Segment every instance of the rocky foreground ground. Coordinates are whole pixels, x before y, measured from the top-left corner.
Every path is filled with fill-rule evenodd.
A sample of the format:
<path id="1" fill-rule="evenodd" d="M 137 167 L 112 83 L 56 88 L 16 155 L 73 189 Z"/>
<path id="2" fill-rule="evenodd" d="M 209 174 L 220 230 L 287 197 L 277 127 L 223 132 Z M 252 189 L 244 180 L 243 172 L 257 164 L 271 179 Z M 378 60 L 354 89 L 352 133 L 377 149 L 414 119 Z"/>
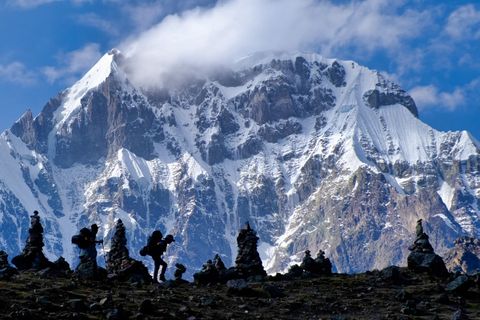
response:
<path id="1" fill-rule="evenodd" d="M 417 274 L 402 268 L 396 268 L 353 275 L 336 274 L 316 278 L 290 280 L 283 278 L 269 277 L 266 282 L 250 283 L 244 288 L 245 283 L 224 285 L 196 286 L 190 283 L 179 284 L 172 281 L 159 285 L 148 284 L 144 285 L 130 283 L 83 281 L 70 276 L 57 278 L 32 272 L 23 272 L 7 281 L 0 281 L 0 318 L 5 319 L 227 319 L 480 319 L 480 294 L 478 276 L 469 277 L 470 287 L 446 285 L 454 278 L 440 279 L 424 274 Z"/>

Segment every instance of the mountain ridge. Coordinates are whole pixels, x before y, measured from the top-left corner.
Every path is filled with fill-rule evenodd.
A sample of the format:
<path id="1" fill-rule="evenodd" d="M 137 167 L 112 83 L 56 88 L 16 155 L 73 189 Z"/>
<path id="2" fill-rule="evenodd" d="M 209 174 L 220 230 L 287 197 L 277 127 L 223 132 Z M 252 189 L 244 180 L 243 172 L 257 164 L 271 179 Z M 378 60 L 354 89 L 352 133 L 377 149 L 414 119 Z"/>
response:
<path id="1" fill-rule="evenodd" d="M 21 215 L 21 224 L 11 222 L 2 226 L 20 225 L 21 233 L 17 239 L 25 235 L 27 214 L 37 207 L 46 213 L 50 235 L 46 250 L 52 255 L 66 255 L 71 262 L 74 255 L 68 237 L 83 225 L 94 221 L 103 226 L 102 235 L 108 239 L 115 217 L 126 221 L 135 255 L 153 228 L 175 233 L 179 241 L 170 254 L 173 260 L 187 260 L 189 269 L 200 267 L 206 257 L 220 252 L 228 264 L 234 254 L 234 231 L 247 219 L 259 230 L 261 254 L 270 272 L 283 271 L 306 249 L 325 249 L 339 271 L 354 272 L 403 262 L 406 250 L 389 254 L 390 249 L 410 240 L 407 231 L 420 216 L 427 221 L 426 229 L 437 230 L 432 239 L 440 252 L 453 246 L 453 239 L 463 234 L 479 236 L 480 160 L 478 142 L 466 132 L 439 132 L 422 123 L 413 99 L 402 89 L 379 74 L 353 62 L 292 54 L 289 59 L 261 58 L 260 63 L 210 79 L 198 79 L 177 90 L 143 90 L 135 87 L 117 64 L 119 51 L 110 51 L 79 82 L 50 101 L 36 118 L 28 112 L 2 134 L 3 156 L 15 154 L 9 161 L 17 178 L 9 180 L 6 171 L 0 173 L 6 192 L 10 185 L 22 181 L 22 188 L 0 198 L 8 205 L 1 211 L 13 221 Z M 29 203 L 15 213 L 7 213 L 13 202 Z M 0 243 L 15 252 L 19 245 L 3 238 Z M 360 259 L 354 251 L 362 253 L 366 259 Z"/>

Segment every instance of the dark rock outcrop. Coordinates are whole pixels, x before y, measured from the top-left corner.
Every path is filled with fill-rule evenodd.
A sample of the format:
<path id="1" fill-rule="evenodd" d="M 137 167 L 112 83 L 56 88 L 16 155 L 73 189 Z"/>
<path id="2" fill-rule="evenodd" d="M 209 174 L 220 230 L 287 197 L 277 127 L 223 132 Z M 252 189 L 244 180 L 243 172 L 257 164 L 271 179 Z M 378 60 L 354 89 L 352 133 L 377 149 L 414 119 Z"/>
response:
<path id="1" fill-rule="evenodd" d="M 14 268 L 9 265 L 8 260 L 8 255 L 5 251 L 0 251 L 0 280 L 7 280 L 14 276 L 14 275 L 18 274 L 18 271 Z"/>
<path id="2" fill-rule="evenodd" d="M 141 262 L 130 257 L 129 252 L 126 246 L 127 243 L 125 226 L 120 218 L 116 223 L 115 232 L 111 241 L 111 246 L 110 250 L 107 254 L 107 264 L 106 266 L 108 277 L 122 281 L 127 281 L 141 283 L 150 283 L 152 280 L 145 265 Z"/>
<path id="3" fill-rule="evenodd" d="M 74 273 L 77 278 L 88 280 L 101 280 L 106 279 L 106 273 L 105 269 L 98 267 L 96 262 L 86 256 L 81 256 L 79 265 L 76 268 Z"/>
<path id="4" fill-rule="evenodd" d="M 245 226 L 241 229 L 237 238 L 238 252 L 236 260 L 236 266 L 227 269 L 224 264 L 221 258 L 217 253 L 213 260 L 209 260 L 202 266 L 202 270 L 194 274 L 194 280 L 196 284 L 204 285 L 218 283 L 226 283 L 232 280 L 238 279 L 247 280 L 263 280 L 267 275 L 265 271 L 259 254 L 257 250 L 257 246 L 258 238 L 255 231 L 250 226 L 248 221 Z"/>
<path id="5" fill-rule="evenodd" d="M 469 289 L 472 284 L 468 276 L 464 275 L 460 275 L 457 277 L 452 281 L 448 283 L 445 289 L 448 292 L 452 292 L 458 294 L 464 294 Z"/>
<path id="6" fill-rule="evenodd" d="M 31 217 L 31 225 L 29 231 L 29 236 L 26 242 L 26 244 L 21 254 L 17 256 L 12 259 L 12 263 L 20 270 L 24 270 L 33 269 L 38 270 L 54 266 L 45 256 L 43 252 L 44 243 L 43 240 L 43 227 L 40 221 L 40 216 L 36 210 Z"/>
<path id="7" fill-rule="evenodd" d="M 178 264 L 175 264 L 176 269 L 174 273 L 175 281 L 179 282 L 183 282 L 186 281 L 182 279 L 183 275 L 186 271 L 186 267 L 182 264 L 176 263 Z"/>
<path id="8" fill-rule="evenodd" d="M 422 219 L 417 220 L 416 235 L 416 239 L 413 245 L 408 248 L 412 251 L 408 257 L 407 261 L 408 263 L 408 268 L 414 271 L 419 272 L 426 272 L 433 275 L 443 277 L 448 275 L 448 272 L 445 266 L 443 259 L 435 253 L 429 241 L 429 238 L 427 234 L 423 232 Z"/>

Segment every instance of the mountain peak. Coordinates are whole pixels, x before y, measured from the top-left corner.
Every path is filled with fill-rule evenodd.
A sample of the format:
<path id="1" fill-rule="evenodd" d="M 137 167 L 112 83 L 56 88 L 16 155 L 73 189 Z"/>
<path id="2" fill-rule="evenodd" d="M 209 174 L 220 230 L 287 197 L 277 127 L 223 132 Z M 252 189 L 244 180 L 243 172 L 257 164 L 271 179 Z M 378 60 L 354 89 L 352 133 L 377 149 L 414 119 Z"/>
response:
<path id="1" fill-rule="evenodd" d="M 104 54 L 94 66 L 77 82 L 70 88 L 65 91 L 65 95 L 63 101 L 63 103 L 54 114 L 54 121 L 58 127 L 68 120 L 73 113 L 81 106 L 81 99 L 91 90 L 96 88 L 107 80 L 112 75 L 120 76 L 121 80 L 125 78 L 124 72 L 120 70 L 118 64 L 122 58 L 121 52 L 117 49 L 111 49 L 108 53 Z"/>

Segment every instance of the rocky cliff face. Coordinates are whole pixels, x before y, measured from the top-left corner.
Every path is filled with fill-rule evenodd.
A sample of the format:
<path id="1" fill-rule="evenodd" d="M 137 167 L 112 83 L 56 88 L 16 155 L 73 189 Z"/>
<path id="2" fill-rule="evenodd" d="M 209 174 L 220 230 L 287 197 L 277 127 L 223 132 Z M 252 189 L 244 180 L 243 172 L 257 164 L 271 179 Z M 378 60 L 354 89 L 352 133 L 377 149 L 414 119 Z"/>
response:
<path id="1" fill-rule="evenodd" d="M 453 248 L 449 250 L 445 256 L 445 261 L 448 268 L 451 272 L 461 272 L 467 274 L 474 274 L 480 271 L 480 239 L 477 239 L 469 237 L 463 237 L 455 240 Z"/>
<path id="2" fill-rule="evenodd" d="M 461 235 L 480 236 L 480 144 L 466 132 L 439 132 L 420 122 L 414 101 L 400 88 L 377 73 L 350 61 L 328 60 L 316 55 L 251 56 L 233 66 L 232 70 L 207 79 L 196 79 L 181 88 L 143 91 L 131 84 L 122 68 L 122 56 L 115 51 L 107 54 L 75 85 L 50 101 L 37 117 L 28 112 L 0 137 L 0 227 L 3 232 L 0 243 L 13 257 L 18 251 L 28 229 L 28 213 L 40 208 L 45 224 L 45 251 L 51 256 L 65 255 L 70 260 L 75 256 L 69 239 L 80 227 L 95 222 L 101 226 L 101 234 L 108 239 L 117 217 L 125 223 L 132 255 L 136 258 L 147 237 L 155 229 L 174 234 L 177 241 L 169 250 L 168 257 L 186 264 L 190 273 L 198 270 L 205 259 L 219 252 L 228 266 L 236 255 L 235 235 L 247 219 L 258 232 L 261 255 L 268 272 L 284 271 L 291 263 L 299 263 L 305 250 L 325 250 L 337 271 L 352 272 L 406 263 L 407 248 L 417 219 L 422 217 L 434 249 L 440 254 L 453 246 L 453 240 Z"/>

